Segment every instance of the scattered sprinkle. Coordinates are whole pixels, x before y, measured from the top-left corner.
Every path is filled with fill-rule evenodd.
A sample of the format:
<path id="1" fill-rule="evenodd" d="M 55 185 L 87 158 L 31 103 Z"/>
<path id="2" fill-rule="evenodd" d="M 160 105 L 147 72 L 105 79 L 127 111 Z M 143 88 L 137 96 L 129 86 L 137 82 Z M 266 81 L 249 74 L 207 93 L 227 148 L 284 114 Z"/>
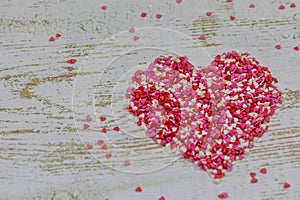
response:
<path id="1" fill-rule="evenodd" d="M 279 8 L 279 10 L 284 10 L 285 8 L 285 6 L 284 5 L 280 5 Z"/>
<path id="2" fill-rule="evenodd" d="M 100 118 L 100 122 L 101 120 L 102 122 L 106 120 L 107 118 L 105 116 L 101 116 Z"/>
<path id="3" fill-rule="evenodd" d="M 161 19 L 162 15 L 160 14 L 156 14 L 156 18 L 159 19 Z"/>
<path id="4" fill-rule="evenodd" d="M 290 6 L 290 8 L 295 8 L 296 6 L 296 4 L 295 3 L 291 3 Z"/>
<path id="5" fill-rule="evenodd" d="M 56 33 L 56 36 L 54 37 L 59 38 L 61 37 L 61 34 L 60 33 Z"/>
<path id="6" fill-rule="evenodd" d="M 105 11 L 107 9 L 107 5 L 106 7 L 105 5 L 100 8 Z"/>
<path id="7" fill-rule="evenodd" d="M 92 121 L 92 119 L 90 115 L 87 115 L 86 117 L 86 121 Z"/>
<path id="8" fill-rule="evenodd" d="M 253 177 L 251 180 L 252 185 L 253 183 L 257 183 L 258 181 L 258 179 Z"/>
<path id="9" fill-rule="evenodd" d="M 104 144 L 104 141 L 102 140 L 98 140 L 97 144 L 98 143 L 100 145 Z"/>
<path id="10" fill-rule="evenodd" d="M 103 127 L 101 130 L 102 133 L 106 133 L 107 131 L 106 127 Z"/>
<path id="11" fill-rule="evenodd" d="M 288 183 L 286 181 L 283 185 L 284 188 L 286 189 L 291 187 L 292 186 Z"/>
<path id="12" fill-rule="evenodd" d="M 55 38 L 51 36 L 49 39 L 49 41 L 53 42 L 54 40 L 55 42 Z"/>
<path id="13" fill-rule="evenodd" d="M 232 21 L 235 20 L 235 16 L 230 16 L 230 20 Z"/>
<path id="14" fill-rule="evenodd" d="M 225 199 L 229 197 L 228 193 L 226 192 L 224 192 L 218 195 L 219 200 L 220 199 Z"/>
<path id="15" fill-rule="evenodd" d="M 142 12 L 141 15 L 142 19 L 143 18 L 147 16 L 147 13 L 146 12 Z"/>
<path id="16" fill-rule="evenodd" d="M 107 145 L 105 144 L 104 143 L 101 147 L 101 149 L 106 150 L 107 149 Z"/>
<path id="17" fill-rule="evenodd" d="M 199 37 L 200 40 L 205 40 L 205 38 L 204 34 L 201 34 Z"/>
<path id="18" fill-rule="evenodd" d="M 226 2 L 230 3 L 234 1 L 232 0 L 226 0 Z"/>
<path id="19" fill-rule="evenodd" d="M 139 36 L 134 36 L 133 39 L 135 41 L 139 40 Z"/>
<path id="20" fill-rule="evenodd" d="M 281 45 L 276 45 L 275 48 L 277 49 L 281 49 Z"/>
<path id="21" fill-rule="evenodd" d="M 85 124 L 83 125 L 84 129 L 88 129 L 89 127 L 89 125 L 87 124 Z"/>
<path id="22" fill-rule="evenodd" d="M 138 192 L 142 192 L 142 188 L 139 186 L 137 187 L 136 187 L 135 191 Z"/>
<path id="23" fill-rule="evenodd" d="M 267 169 L 266 168 L 262 168 L 261 170 L 260 168 L 260 173 L 265 174 L 267 173 Z"/>
<path id="24" fill-rule="evenodd" d="M 255 5 L 254 4 L 250 4 L 249 7 L 250 8 L 255 8 Z"/>
<path id="25" fill-rule="evenodd" d="M 134 33 L 135 31 L 135 29 L 133 27 L 129 29 L 130 34 L 131 33 Z"/>
<path id="26" fill-rule="evenodd" d="M 68 67 L 67 68 L 68 71 L 73 71 L 74 69 L 74 68 L 70 66 Z"/>
<path id="27" fill-rule="evenodd" d="M 177 0 L 175 1 L 179 4 L 182 3 L 182 0 Z"/>
<path id="28" fill-rule="evenodd" d="M 158 199 L 161 200 L 166 200 L 164 196 L 162 196 Z"/>
<path id="29" fill-rule="evenodd" d="M 209 18 L 212 14 L 212 12 L 208 11 L 207 13 L 206 11 L 206 14 Z"/>
<path id="30" fill-rule="evenodd" d="M 130 166 L 131 165 L 130 161 L 126 160 L 125 162 L 124 160 L 124 166 Z"/>
<path id="31" fill-rule="evenodd" d="M 104 156 L 108 159 L 112 157 L 113 156 L 109 153 Z"/>
<path id="32" fill-rule="evenodd" d="M 113 130 L 118 131 L 120 130 L 119 126 L 115 126 L 113 129 Z"/>
<path id="33" fill-rule="evenodd" d="M 293 49 L 296 51 L 299 51 L 299 47 L 297 46 L 296 45 Z"/>
<path id="34" fill-rule="evenodd" d="M 88 149 L 92 149 L 93 147 L 94 146 L 90 144 L 86 144 L 86 148 Z"/>
<path id="35" fill-rule="evenodd" d="M 70 59 L 66 61 L 70 64 L 74 64 L 78 61 L 75 59 Z"/>
<path id="36" fill-rule="evenodd" d="M 256 175 L 256 173 L 254 172 L 250 172 L 250 175 L 253 179 Z"/>

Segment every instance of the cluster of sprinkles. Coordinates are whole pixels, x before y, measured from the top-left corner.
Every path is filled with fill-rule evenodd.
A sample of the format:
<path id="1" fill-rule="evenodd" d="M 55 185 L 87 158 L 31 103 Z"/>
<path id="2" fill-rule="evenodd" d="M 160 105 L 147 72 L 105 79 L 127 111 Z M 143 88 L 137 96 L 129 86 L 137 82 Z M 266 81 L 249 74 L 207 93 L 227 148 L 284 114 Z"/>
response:
<path id="1" fill-rule="evenodd" d="M 137 125 L 146 127 L 146 135 L 163 146 L 168 146 L 196 164 L 203 170 L 207 171 L 216 179 L 222 178 L 226 171 L 232 171 L 232 163 L 236 160 L 243 160 L 246 148 L 253 148 L 253 138 L 262 136 L 267 129 L 266 123 L 270 121 L 270 116 L 274 114 L 276 108 L 276 104 L 281 103 L 281 93 L 274 84 L 278 81 L 271 74 L 267 67 L 261 66 L 258 61 L 247 53 L 240 53 L 233 51 L 215 57 L 208 68 L 200 69 L 195 69 L 186 57 L 159 57 L 144 71 L 138 70 L 133 77 L 131 88 L 128 88 L 126 96 L 129 100 L 128 111 L 138 118 Z M 257 182 L 257 178 L 253 177 L 252 182 Z"/>

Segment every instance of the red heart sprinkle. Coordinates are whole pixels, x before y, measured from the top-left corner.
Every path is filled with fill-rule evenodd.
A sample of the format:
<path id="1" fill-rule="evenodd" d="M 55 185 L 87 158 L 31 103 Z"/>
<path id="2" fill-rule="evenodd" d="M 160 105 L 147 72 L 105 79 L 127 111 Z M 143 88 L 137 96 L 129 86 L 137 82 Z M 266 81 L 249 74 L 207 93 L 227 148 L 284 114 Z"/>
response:
<path id="1" fill-rule="evenodd" d="M 279 8 L 281 10 L 285 9 L 285 6 L 284 5 L 280 5 Z"/>
<path id="2" fill-rule="evenodd" d="M 55 42 L 55 38 L 51 36 L 49 39 L 49 41 L 53 42 L 54 40 Z"/>
<path id="3" fill-rule="evenodd" d="M 147 13 L 146 12 L 142 12 L 141 15 L 142 19 L 143 18 L 147 16 Z"/>
<path id="4" fill-rule="evenodd" d="M 56 33 L 56 36 L 54 37 L 59 38 L 61 37 L 61 34 L 60 33 Z"/>
<path id="5" fill-rule="evenodd" d="M 299 51 L 299 47 L 297 46 L 296 45 L 293 49 L 296 51 Z"/>
<path id="6" fill-rule="evenodd" d="M 235 20 L 235 16 L 230 16 L 230 20 L 233 20 L 231 21 Z"/>
<path id="7" fill-rule="evenodd" d="M 101 149 L 106 150 L 107 149 L 107 145 L 103 144 L 101 147 Z"/>
<path id="8" fill-rule="evenodd" d="M 292 186 L 288 183 L 286 181 L 283 185 L 284 188 L 290 188 Z"/>
<path id="9" fill-rule="evenodd" d="M 224 192 L 218 195 L 219 200 L 220 199 L 225 199 L 229 197 L 228 193 L 226 192 Z"/>
<path id="10" fill-rule="evenodd" d="M 104 126 L 101 130 L 102 133 L 106 133 L 107 131 L 107 130 Z"/>
<path id="11" fill-rule="evenodd" d="M 134 36 L 133 39 L 135 41 L 139 40 L 139 36 Z"/>
<path id="12" fill-rule="evenodd" d="M 253 179 L 256 175 L 256 173 L 254 172 L 250 172 L 250 175 Z"/>
<path id="13" fill-rule="evenodd" d="M 74 64 L 78 61 L 75 59 L 70 59 L 66 61 L 70 64 Z"/>
<path id="14" fill-rule="evenodd" d="M 92 149 L 93 147 L 94 146 L 90 144 L 86 144 L 86 148 L 88 149 Z"/>
<path id="15" fill-rule="evenodd" d="M 106 119 L 106 117 L 105 116 L 101 116 L 100 119 L 100 121 L 105 121 Z"/>
<path id="16" fill-rule="evenodd" d="M 162 196 L 158 199 L 161 200 L 165 200 L 165 198 L 166 197 Z"/>
<path id="17" fill-rule="evenodd" d="M 295 3 L 291 3 L 290 6 L 290 8 L 295 8 L 296 6 L 296 4 Z"/>
<path id="18" fill-rule="evenodd" d="M 257 183 L 258 181 L 259 180 L 253 177 L 251 180 L 252 185 L 253 183 Z"/>
<path id="19" fill-rule="evenodd" d="M 98 140 L 97 144 L 98 143 L 100 145 L 104 144 L 104 141 L 102 140 Z"/>
<path id="20" fill-rule="evenodd" d="M 262 168 L 261 170 L 260 168 L 260 171 L 262 174 L 266 174 L 267 173 L 267 169 L 266 168 Z"/>
<path id="21" fill-rule="evenodd" d="M 121 129 L 117 126 L 113 128 L 113 130 L 118 131 Z"/>
<path id="22" fill-rule="evenodd" d="M 83 125 L 84 129 L 88 129 L 89 127 L 89 125 L 87 124 L 85 124 Z"/>
<path id="23" fill-rule="evenodd" d="M 137 187 L 136 187 L 135 191 L 138 192 L 142 192 L 142 188 L 139 186 Z"/>

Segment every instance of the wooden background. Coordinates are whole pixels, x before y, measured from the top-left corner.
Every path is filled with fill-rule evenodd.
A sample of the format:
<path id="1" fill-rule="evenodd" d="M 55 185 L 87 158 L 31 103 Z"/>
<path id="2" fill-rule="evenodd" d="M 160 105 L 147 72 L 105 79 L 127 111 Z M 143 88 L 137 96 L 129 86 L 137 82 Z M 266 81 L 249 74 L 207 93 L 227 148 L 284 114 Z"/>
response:
<path id="1" fill-rule="evenodd" d="M 289 8 L 290 1 L 260 0 L 238 0 L 228 3 L 224 0 L 185 0 L 179 5 L 175 0 L 163 1 L 123 1 L 111 0 L 107 1 L 53 0 L 1 0 L 0 5 L 0 132 L 0 199 L 158 199 L 162 195 L 167 199 L 217 199 L 217 195 L 222 192 L 227 192 L 231 199 L 300 199 L 300 130 L 299 126 L 300 84 L 300 52 L 292 49 L 300 44 L 300 1 L 295 1 L 297 8 Z M 87 85 L 90 76 L 99 77 L 105 68 L 104 63 L 98 63 L 100 68 L 85 68 L 91 59 L 94 51 L 108 62 L 122 53 L 113 54 L 120 47 L 116 44 L 112 45 L 109 50 L 101 52 L 102 41 L 133 27 L 138 29 L 144 27 L 164 28 L 177 31 L 197 40 L 192 52 L 203 52 L 203 48 L 212 56 L 231 50 L 247 51 L 254 56 L 264 65 L 268 66 L 273 74 L 279 81 L 278 86 L 283 93 L 283 101 L 271 121 L 269 130 L 262 138 L 258 139 L 243 161 L 236 162 L 231 172 L 217 184 L 206 173 L 201 171 L 191 163 L 166 152 L 144 137 L 131 137 L 125 134 L 115 135 L 111 129 L 116 123 L 124 130 L 129 128 L 127 121 L 108 119 L 105 125 L 109 128 L 108 138 L 117 145 L 116 151 L 111 147 L 112 159 L 106 159 L 103 152 L 96 148 L 90 155 L 82 143 L 95 141 L 100 138 L 99 127 L 93 124 L 87 132 L 82 130 L 85 115 L 90 114 L 95 120 L 94 110 L 88 110 L 91 106 L 90 102 L 85 101 L 86 93 L 89 100 L 94 96 L 89 91 L 96 88 L 95 96 L 101 98 L 101 84 Z M 121 40 L 129 43 L 125 49 L 132 50 L 143 46 L 142 32 L 129 33 Z M 178 46 L 174 51 L 180 52 L 181 43 L 173 35 L 165 45 L 171 47 Z M 68 72 L 66 60 L 74 57 L 78 60 L 72 72 Z M 249 171 L 257 171 L 259 183 L 250 184 Z M 110 115 L 102 108 L 108 105 L 99 103 L 95 106 L 98 113 Z M 56 33 L 61 33 L 62 37 L 53 42 L 47 40 Z M 127 168 L 120 164 L 128 158 L 133 165 Z M 258 171 L 262 166 L 268 169 L 267 175 L 260 175 Z M 283 182 L 291 183 L 291 189 L 282 189 Z M 138 193 L 134 192 L 137 186 L 141 186 L 144 192 Z M 206 40 L 202 41 L 198 40 L 199 34 L 205 34 Z M 140 40 L 134 43 L 132 37 L 139 34 Z M 140 12 L 147 12 L 147 17 L 141 19 Z M 286 5 L 286 10 L 278 10 L 280 4 Z M 154 18 L 157 13 L 163 14 L 160 20 Z M 211 17 L 204 15 L 208 10 L 213 13 Z M 153 37 L 153 44 L 159 40 L 158 36 Z M 106 11 L 100 10 L 103 5 L 108 6 Z M 234 21 L 229 20 L 230 15 L 237 17 Z M 248 8 L 251 3 L 255 4 L 255 9 Z M 276 44 L 281 44 L 281 49 L 274 48 Z M 106 82 L 108 89 L 111 82 Z M 122 75 L 121 70 L 116 78 Z M 152 47 L 161 48 L 157 44 Z M 127 54 L 122 60 L 127 60 Z M 77 87 L 73 87 L 76 80 Z M 74 121 L 79 129 L 78 133 Z"/>

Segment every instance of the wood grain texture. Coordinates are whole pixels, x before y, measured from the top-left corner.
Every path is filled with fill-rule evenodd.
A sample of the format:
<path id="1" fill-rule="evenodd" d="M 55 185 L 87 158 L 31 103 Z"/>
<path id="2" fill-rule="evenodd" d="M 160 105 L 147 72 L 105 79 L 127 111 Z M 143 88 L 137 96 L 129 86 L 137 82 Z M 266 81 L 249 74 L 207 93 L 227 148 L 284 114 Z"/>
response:
<path id="1" fill-rule="evenodd" d="M 300 1 L 295 9 L 290 9 L 287 1 L 281 2 L 286 5 L 286 10 L 278 11 L 279 1 L 236 1 L 229 3 L 220 0 L 212 1 L 183 1 L 180 5 L 174 1 L 119 1 L 115 0 L 105 1 L 61 0 L 53 1 L 17 0 L 13 1 L 3 0 L 0 4 L 0 130 L 0 199 L 158 199 L 162 194 L 168 199 L 217 199 L 217 194 L 227 191 L 231 199 L 300 199 L 300 184 L 298 175 L 300 167 L 300 104 L 299 53 L 292 48 L 300 43 Z M 93 156 L 88 153 L 78 135 L 74 121 L 76 117 L 81 134 L 85 115 L 93 113 L 84 109 L 91 104 L 78 97 L 82 102 L 74 113 L 72 109 L 72 95 L 75 80 L 87 80 L 92 76 L 100 76 L 103 72 L 84 68 L 87 59 L 91 58 L 93 50 L 99 53 L 99 58 L 108 60 L 113 57 L 116 49 L 125 44 L 113 45 L 104 52 L 99 47 L 103 40 L 123 31 L 127 31 L 131 27 L 153 27 L 166 28 L 181 32 L 196 40 L 196 45 L 183 47 L 197 53 L 203 47 L 211 56 L 234 49 L 248 52 L 253 55 L 264 65 L 268 66 L 274 76 L 278 77 L 278 85 L 283 94 L 283 103 L 271 119 L 269 131 L 261 138 L 257 139 L 253 149 L 248 152 L 244 160 L 236 162 L 233 169 L 218 185 L 206 174 L 189 162 L 163 150 L 146 137 L 131 137 L 123 133 L 119 138 L 112 134 L 106 136 L 115 144 L 107 150 L 114 156 L 110 159 L 105 158 L 106 151 L 96 149 Z M 250 185 L 249 171 L 258 171 L 262 166 L 268 169 L 267 175 L 258 175 L 259 184 Z M 109 133 L 116 122 L 123 128 L 138 134 L 140 130 L 133 130 L 125 120 L 108 119 Z M 95 94 L 107 100 L 95 104 L 96 110 L 111 105 L 105 90 Z M 99 134 L 99 128 L 95 125 L 86 132 L 85 137 L 93 139 L 95 134 Z M 78 60 L 72 72 L 67 71 L 69 64 L 65 61 L 73 57 Z M 138 43 L 126 43 L 126 48 L 134 50 L 143 44 L 143 37 Z M 63 36 L 54 42 L 48 42 L 49 37 L 58 32 Z M 126 169 L 122 164 L 127 158 L 133 165 Z M 286 181 L 293 186 L 285 191 L 281 185 Z M 171 40 L 166 46 L 173 47 L 182 43 Z M 133 190 L 140 185 L 144 191 L 138 194 Z M 147 18 L 139 18 L 142 11 L 148 12 Z M 200 34 L 205 34 L 206 41 L 197 40 Z M 162 13 L 162 20 L 155 19 L 155 13 Z M 207 11 L 213 11 L 211 18 L 204 15 Z M 236 15 L 236 20 L 230 22 L 229 15 Z M 248 7 L 251 2 L 257 6 L 253 10 Z M 100 10 L 102 5 L 108 5 L 107 11 Z M 279 43 L 282 47 L 279 51 L 273 47 Z M 109 86 L 114 86 L 114 82 L 105 82 Z M 121 99 L 116 99 L 112 102 L 117 104 Z M 138 174 L 133 171 L 148 172 Z"/>

